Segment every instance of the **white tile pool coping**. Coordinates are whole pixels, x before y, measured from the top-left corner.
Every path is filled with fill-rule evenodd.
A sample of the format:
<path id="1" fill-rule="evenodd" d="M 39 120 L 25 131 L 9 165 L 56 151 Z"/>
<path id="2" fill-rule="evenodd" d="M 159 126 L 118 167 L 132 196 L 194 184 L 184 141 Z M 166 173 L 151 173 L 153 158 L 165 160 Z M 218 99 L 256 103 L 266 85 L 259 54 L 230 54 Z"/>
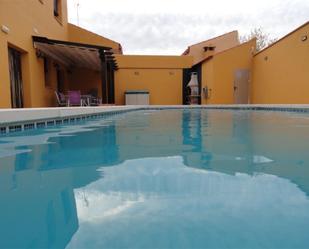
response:
<path id="1" fill-rule="evenodd" d="M 288 111 L 289 112 L 309 112 L 309 105 L 190 105 L 192 106 L 184 105 L 154 105 L 142 106 L 111 106 L 89 107 L 72 107 L 50 108 L 35 108 L 13 109 L 0 109 L 0 135 L 24 130 L 29 130 L 37 128 L 43 128 L 50 125 L 63 124 L 68 124 L 72 122 L 94 118 L 99 118 L 108 115 L 120 114 L 121 113 L 138 110 L 157 109 L 188 109 L 192 108 L 205 109 L 242 110 Z"/>

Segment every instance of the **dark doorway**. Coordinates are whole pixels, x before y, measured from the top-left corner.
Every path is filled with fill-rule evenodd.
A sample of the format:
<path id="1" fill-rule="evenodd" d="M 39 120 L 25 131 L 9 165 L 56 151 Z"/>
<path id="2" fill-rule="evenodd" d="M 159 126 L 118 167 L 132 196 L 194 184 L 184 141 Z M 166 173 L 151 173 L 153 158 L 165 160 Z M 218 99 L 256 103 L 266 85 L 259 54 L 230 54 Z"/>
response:
<path id="1" fill-rule="evenodd" d="M 23 89 L 22 78 L 21 57 L 21 53 L 18 51 L 12 48 L 8 48 L 9 62 L 10 79 L 11 97 L 11 104 L 12 108 L 23 108 Z"/>
<path id="2" fill-rule="evenodd" d="M 198 104 L 201 105 L 201 98 L 202 88 L 201 90 L 202 86 L 202 63 L 200 63 L 192 67 L 192 72 L 196 72 L 197 74 L 199 89 L 199 93 Z"/>
<path id="3" fill-rule="evenodd" d="M 63 72 L 57 64 L 56 68 L 57 82 L 57 91 L 61 93 L 64 93 L 65 89 L 64 82 L 64 74 Z"/>
<path id="4" fill-rule="evenodd" d="M 182 92 L 183 100 L 183 105 L 187 105 L 189 104 L 189 100 L 190 90 L 187 86 L 190 80 L 191 74 L 191 69 L 183 69 L 183 88 Z"/>
<path id="5" fill-rule="evenodd" d="M 189 87 L 187 86 L 191 79 L 191 74 L 196 71 L 198 80 L 199 88 L 199 96 L 201 96 L 201 90 L 202 74 L 202 70 L 201 63 L 200 63 L 190 68 L 192 69 L 183 69 L 183 88 L 182 92 L 183 96 L 183 105 L 189 105 L 190 103 L 190 99 L 191 91 Z M 201 105 L 201 97 L 199 97 L 198 100 L 198 104 Z"/>

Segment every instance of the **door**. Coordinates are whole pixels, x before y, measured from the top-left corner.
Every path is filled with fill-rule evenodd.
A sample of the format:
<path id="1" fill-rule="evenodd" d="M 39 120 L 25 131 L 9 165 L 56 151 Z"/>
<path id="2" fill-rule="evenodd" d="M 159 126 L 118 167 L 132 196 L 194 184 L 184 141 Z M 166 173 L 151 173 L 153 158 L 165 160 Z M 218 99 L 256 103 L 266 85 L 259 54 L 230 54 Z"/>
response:
<path id="1" fill-rule="evenodd" d="M 22 82 L 21 53 L 13 48 L 9 48 L 8 50 L 9 58 L 9 64 L 10 78 L 11 98 L 11 102 L 12 108 L 22 108 L 23 106 L 23 86 Z"/>
<path id="2" fill-rule="evenodd" d="M 234 78 L 234 103 L 237 104 L 248 104 L 248 95 L 249 85 L 250 71 L 247 69 L 239 69 L 235 71 Z"/>

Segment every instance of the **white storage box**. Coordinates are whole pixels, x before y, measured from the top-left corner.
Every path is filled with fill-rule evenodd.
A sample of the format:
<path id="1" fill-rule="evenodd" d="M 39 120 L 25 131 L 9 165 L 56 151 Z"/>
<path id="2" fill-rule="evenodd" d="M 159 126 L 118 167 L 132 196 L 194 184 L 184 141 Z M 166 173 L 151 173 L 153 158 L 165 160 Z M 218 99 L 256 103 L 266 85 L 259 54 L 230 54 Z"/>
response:
<path id="1" fill-rule="evenodd" d="M 125 104 L 128 105 L 149 105 L 149 91 L 141 90 L 136 90 L 131 91 L 126 91 L 125 94 Z"/>

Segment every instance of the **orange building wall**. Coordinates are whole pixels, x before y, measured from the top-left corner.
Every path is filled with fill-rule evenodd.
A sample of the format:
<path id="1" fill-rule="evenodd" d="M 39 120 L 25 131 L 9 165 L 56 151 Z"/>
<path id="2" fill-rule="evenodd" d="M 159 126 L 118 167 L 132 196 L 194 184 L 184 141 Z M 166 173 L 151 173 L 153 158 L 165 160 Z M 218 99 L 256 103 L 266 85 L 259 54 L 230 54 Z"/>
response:
<path id="1" fill-rule="evenodd" d="M 47 106 L 45 99 L 49 95 L 49 91 L 45 89 L 42 59 L 38 59 L 35 54 L 32 41 L 32 35 L 53 37 L 55 39 L 59 39 L 66 40 L 67 36 L 67 8 L 66 1 L 61 1 L 62 5 L 61 7 L 62 11 L 61 22 L 53 16 L 53 1 L 43 1 L 43 3 L 37 0 L 28 0 L 26 1 L 14 0 L 8 1 L 0 1 L 0 25 L 6 25 L 10 30 L 8 34 L 0 31 L 0 50 L 1 54 L 0 59 L 1 64 L 0 73 L 0 87 L 1 91 L 0 108 L 7 108 L 11 107 L 10 81 L 8 65 L 8 45 L 22 52 L 22 71 L 24 95 L 24 107 L 40 107 Z"/>
<path id="2" fill-rule="evenodd" d="M 57 89 L 57 80 L 55 66 L 52 61 L 49 68 L 50 74 L 49 84 L 45 85 L 44 64 L 42 58 L 37 58 L 35 49 L 33 48 L 32 36 L 40 36 L 58 40 L 69 41 L 112 47 L 115 53 L 121 53 L 121 49 L 120 44 L 68 23 L 67 16 L 67 0 L 61 0 L 61 7 L 62 13 L 59 19 L 54 16 L 52 0 L 46 0 L 42 1 L 36 0 L 0 0 L 0 25 L 6 25 L 10 30 L 8 34 L 0 31 L 0 91 L 1 95 L 0 100 L 0 108 L 10 108 L 11 104 L 10 81 L 8 59 L 8 46 L 12 47 L 22 52 L 22 72 L 24 103 L 24 107 L 48 107 L 57 105 L 54 91 Z M 68 69 L 63 69 L 66 89 L 75 88 L 77 84 L 83 92 L 86 88 L 86 85 L 92 87 L 96 81 L 97 88 L 101 88 L 101 78 L 96 75 L 97 73 L 85 70 L 75 70 L 75 74 L 72 84 L 69 81 L 72 77 L 67 73 Z"/>
<path id="3" fill-rule="evenodd" d="M 178 105 L 182 104 L 182 69 L 152 69 L 154 68 L 146 69 L 137 68 L 135 69 L 119 69 L 115 74 L 115 100 L 117 105 L 121 105 L 125 104 L 125 99 L 124 95 L 126 90 L 148 90 L 150 94 L 150 105 Z"/>
<path id="4" fill-rule="evenodd" d="M 193 61 L 193 57 L 191 56 L 158 56 L 150 55 L 146 56 L 142 55 L 115 55 L 117 62 L 119 68 L 170 68 L 191 68 Z"/>
<path id="5" fill-rule="evenodd" d="M 182 104 L 182 85 L 183 69 L 188 68 L 204 59 L 212 53 L 202 51 L 204 46 L 216 46 L 212 57 L 202 63 L 202 86 L 211 89 L 209 99 L 205 98 L 202 92 L 202 104 L 234 104 L 233 88 L 234 72 L 238 69 L 250 69 L 252 73 L 252 81 L 250 87 L 250 98 L 252 104 L 279 103 L 309 103 L 309 23 L 307 23 L 271 46 L 252 57 L 252 49 L 255 45 L 253 41 L 237 46 L 239 44 L 237 30 L 215 38 L 190 46 L 186 56 L 129 56 L 115 55 L 119 69 L 115 74 L 115 90 L 116 104 L 124 104 L 124 91 L 129 90 L 150 90 L 150 104 Z M 10 81 L 8 59 L 8 47 L 12 47 L 22 52 L 22 71 L 24 98 L 24 107 L 43 107 L 56 106 L 54 92 L 57 87 L 55 64 L 51 62 L 49 84 L 45 84 L 43 58 L 37 58 L 32 41 L 32 35 L 41 36 L 59 40 L 86 43 L 112 47 L 115 53 L 122 53 L 120 44 L 71 24 L 67 23 L 67 7 L 66 0 L 61 1 L 62 14 L 60 19 L 53 16 L 53 0 L 35 0 L 0 0 L 0 25 L 6 25 L 9 29 L 8 35 L 0 30 L 0 108 L 11 108 Z M 100 73 L 88 70 L 78 69 L 69 70 L 64 69 L 65 90 L 80 90 L 85 93 L 92 88 L 98 88 L 98 93 L 101 94 L 101 77 Z M 308 37 L 306 41 L 300 41 L 304 35 Z"/>
<path id="6" fill-rule="evenodd" d="M 1 93 L 0 100 L 0 108 L 6 107 L 10 107 L 11 105 L 10 85 L 10 78 L 8 70 L 7 70 L 9 66 L 8 63 L 8 50 L 7 43 L 4 39 L 2 34 L 0 32 L 0 66 L 1 64 L 0 71 L 0 95 Z"/>
<path id="7" fill-rule="evenodd" d="M 247 69 L 252 70 L 252 65 L 253 53 L 255 50 L 255 39 L 240 45 L 217 54 L 211 59 L 205 61 L 202 65 L 202 88 L 207 86 L 211 91 L 209 100 L 202 96 L 202 104 L 234 104 L 234 92 L 233 88 L 234 84 L 234 74 L 237 69 Z"/>
<path id="8" fill-rule="evenodd" d="M 219 53 L 225 50 L 233 47 L 239 45 L 238 35 L 238 31 L 233 31 L 222 35 L 205 41 L 189 46 L 186 54 L 194 57 L 193 61 L 193 65 L 198 63 L 207 57 L 211 51 L 204 52 L 204 47 L 207 46 L 215 46 L 215 49 L 214 54 Z"/>
<path id="9" fill-rule="evenodd" d="M 123 53 L 120 49 L 120 44 L 116 42 L 88 31 L 75 25 L 68 23 L 68 39 L 73 42 L 83 43 L 97 45 L 105 46 L 113 48 L 115 53 Z"/>
<path id="10" fill-rule="evenodd" d="M 208 88 L 208 97 L 207 99 L 202 90 L 201 97 L 201 104 L 211 104 L 211 101 L 213 101 L 213 92 L 215 90 L 214 83 L 215 85 L 214 76 L 214 66 L 213 59 L 211 58 L 203 63 L 202 66 L 202 89 L 206 87 Z"/>
<path id="11" fill-rule="evenodd" d="M 253 63 L 253 78 L 251 94 L 252 104 L 309 104 L 309 22 L 304 25 L 276 43 L 254 56 Z M 308 37 L 306 41 L 301 41 L 301 37 L 305 35 Z"/>
<path id="12" fill-rule="evenodd" d="M 178 105 L 182 104 L 182 88 L 183 68 L 190 68 L 192 65 L 192 56 L 116 56 L 117 61 L 119 68 L 115 73 L 115 100 L 117 105 L 121 105 L 125 104 L 125 99 L 124 95 L 126 90 L 148 90 L 150 93 L 150 105 Z"/>
<path id="13" fill-rule="evenodd" d="M 45 102 L 47 105 L 48 106 L 54 106 L 56 105 L 56 101 L 54 93 L 55 89 L 57 89 L 57 80 L 56 69 L 53 64 L 54 63 L 52 60 L 48 60 L 47 69 L 48 67 L 48 72 L 46 77 L 46 81 L 45 82 L 45 77 L 44 70 L 42 71 L 41 69 L 40 74 L 41 74 L 40 77 L 44 80 L 45 86 L 45 97 L 44 95 Z M 43 64 L 43 60 L 41 63 Z M 43 65 L 40 66 L 43 67 Z"/>

